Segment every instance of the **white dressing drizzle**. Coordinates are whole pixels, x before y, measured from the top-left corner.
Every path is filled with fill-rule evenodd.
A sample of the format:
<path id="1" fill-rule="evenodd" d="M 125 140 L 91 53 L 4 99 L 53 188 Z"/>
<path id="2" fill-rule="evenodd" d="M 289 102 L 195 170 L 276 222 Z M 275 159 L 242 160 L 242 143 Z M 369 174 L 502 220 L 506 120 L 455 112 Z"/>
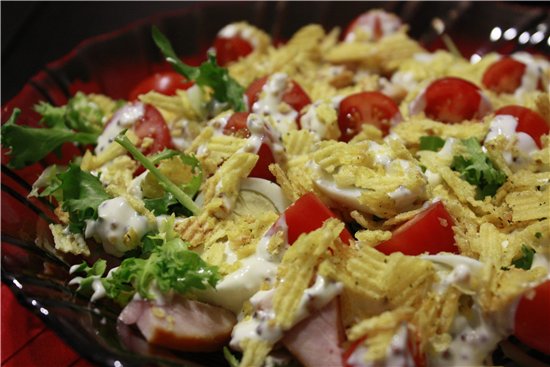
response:
<path id="1" fill-rule="evenodd" d="M 121 108 L 114 114 L 110 123 L 106 127 L 102 133 L 98 138 L 96 147 L 94 152 L 97 154 L 101 153 L 107 146 L 113 142 L 115 137 L 123 130 L 135 125 L 133 124 L 142 117 L 144 113 L 144 105 L 141 103 L 134 103 L 132 104 L 128 104 Z"/>
<path id="2" fill-rule="evenodd" d="M 150 228 L 147 218 L 138 214 L 128 203 L 122 196 L 104 201 L 98 208 L 98 220 L 86 220 L 85 238 L 93 238 L 97 241 L 102 244 L 106 252 L 116 256 L 120 256 L 130 249 L 123 239 L 129 230 L 133 230 L 140 239 Z"/>

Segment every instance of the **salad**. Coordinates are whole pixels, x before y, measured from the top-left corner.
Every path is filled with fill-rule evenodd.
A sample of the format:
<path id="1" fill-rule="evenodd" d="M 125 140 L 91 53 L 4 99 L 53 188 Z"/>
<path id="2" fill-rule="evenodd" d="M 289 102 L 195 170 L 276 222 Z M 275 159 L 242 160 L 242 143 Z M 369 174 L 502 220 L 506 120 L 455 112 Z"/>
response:
<path id="1" fill-rule="evenodd" d="M 195 352 L 223 351 L 231 366 L 365 366 L 492 365 L 491 353 L 511 335 L 540 353 L 550 355 L 550 203 L 549 98 L 550 64 L 546 58 L 520 52 L 509 55 L 488 54 L 472 62 L 445 50 L 429 52 L 407 35 L 407 26 L 394 14 L 375 9 L 358 16 L 343 30 L 326 31 L 315 23 L 301 28 L 285 43 L 274 43 L 265 32 L 243 21 L 221 28 L 204 62 L 196 67 L 182 62 L 165 36 L 153 26 L 152 38 L 174 71 L 157 73 L 137 84 L 125 100 L 114 100 L 105 95 L 77 93 L 64 106 L 36 105 L 43 128 L 17 125 L 18 109 L 2 127 L 2 146 L 9 149 L 9 167 L 19 169 L 34 164 L 66 143 L 83 146 L 85 153 L 64 166 L 48 166 L 36 181 L 30 196 L 49 198 L 55 205 L 58 222 L 50 225 L 55 250 L 83 258 L 71 267 L 71 284 L 94 303 L 106 297 L 121 305 L 120 322 L 136 326 L 149 343 L 176 350 Z"/>

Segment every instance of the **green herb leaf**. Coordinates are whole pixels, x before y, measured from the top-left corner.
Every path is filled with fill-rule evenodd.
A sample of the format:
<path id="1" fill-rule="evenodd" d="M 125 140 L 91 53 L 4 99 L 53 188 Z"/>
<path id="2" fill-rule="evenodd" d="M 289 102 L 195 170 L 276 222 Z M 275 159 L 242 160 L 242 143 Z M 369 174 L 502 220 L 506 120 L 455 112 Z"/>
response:
<path id="1" fill-rule="evenodd" d="M 34 128 L 15 124 L 20 113 L 20 109 L 14 109 L 12 116 L 9 119 L 1 128 L 1 143 L 3 147 L 10 149 L 9 154 L 10 158 L 9 167 L 15 169 L 19 169 L 32 164 L 40 160 L 66 142 L 73 142 L 83 144 L 95 144 L 98 136 L 96 133 L 76 132 L 70 129 L 61 126 L 51 118 L 52 128 Z"/>
<path id="2" fill-rule="evenodd" d="M 160 232 L 156 235 L 148 235 L 144 243 L 147 242 L 146 249 L 147 258 L 128 258 L 123 261 L 120 266 L 110 273 L 109 277 L 103 278 L 103 283 L 107 295 L 122 304 L 126 304 L 133 297 L 136 292 L 144 299 L 156 299 L 154 288 L 164 293 L 172 291 L 182 294 L 186 293 L 193 289 L 205 289 L 209 287 L 215 287 L 220 278 L 217 267 L 209 265 L 201 259 L 199 255 L 187 249 L 187 244 L 182 241 L 177 233 L 173 230 L 174 216 L 162 223 Z"/>
<path id="3" fill-rule="evenodd" d="M 96 219 L 99 205 L 106 200 L 110 199 L 99 179 L 88 172 L 82 171 L 78 165 L 71 164 L 66 171 L 58 175 L 61 182 L 60 188 L 63 194 L 62 209 L 69 213 L 69 229 L 75 233 L 81 233 L 85 226 L 86 219 Z"/>
<path id="4" fill-rule="evenodd" d="M 94 263 L 92 267 L 89 267 L 86 262 L 83 262 L 72 272 L 76 274 L 84 272 L 85 274 L 79 282 L 79 288 L 76 290 L 85 294 L 90 294 L 93 292 L 92 285 L 95 280 L 101 277 L 104 273 L 106 269 L 106 261 L 101 259 Z"/>
<path id="5" fill-rule="evenodd" d="M 180 188 L 171 181 L 156 168 L 152 161 L 143 155 L 130 141 L 125 135 L 125 131 L 122 131 L 114 140 L 121 145 L 138 161 L 157 178 L 159 184 L 163 187 L 165 191 L 171 193 L 176 199 L 181 204 L 195 215 L 199 213 L 200 209 L 186 193 L 185 191 Z M 196 182 L 192 182 L 193 190 L 196 186 Z M 201 172 L 200 180 L 202 181 L 202 174 Z"/>
<path id="6" fill-rule="evenodd" d="M 29 197 L 47 197 L 52 196 L 58 201 L 62 200 L 61 184 L 63 184 L 57 175 L 61 172 L 59 166 L 53 165 L 46 168 L 35 182 L 32 187 Z M 39 189 L 43 189 L 41 193 Z"/>
<path id="7" fill-rule="evenodd" d="M 512 261 L 512 265 L 516 267 L 521 269 L 528 270 L 531 268 L 533 262 L 534 254 L 537 252 L 533 249 L 525 245 L 522 245 L 521 252 L 522 253 L 520 257 Z"/>
<path id="8" fill-rule="evenodd" d="M 423 136 L 421 137 L 420 138 L 420 150 L 437 151 L 438 151 L 444 146 L 445 142 L 445 140 L 437 136 Z"/>
<path id="9" fill-rule="evenodd" d="M 198 67 L 192 67 L 182 62 L 176 54 L 170 42 L 158 28 L 152 27 L 152 33 L 153 39 L 167 60 L 177 72 L 183 75 L 189 80 L 194 81 L 197 85 L 210 87 L 213 91 L 215 99 L 220 102 L 226 102 L 236 111 L 245 111 L 244 98 L 244 88 L 235 80 L 230 76 L 227 69 L 219 66 L 216 61 L 216 57 L 212 54 L 208 53 L 208 60 L 203 63 Z"/>
<path id="10" fill-rule="evenodd" d="M 461 141 L 466 150 L 466 156 L 459 155 L 454 157 L 451 166 L 452 169 L 460 173 L 462 178 L 471 184 L 478 187 L 476 199 L 482 199 L 487 196 L 494 196 L 497 190 L 507 179 L 506 175 L 495 167 L 486 154 L 482 151 L 481 147 L 475 138 L 471 138 Z"/>

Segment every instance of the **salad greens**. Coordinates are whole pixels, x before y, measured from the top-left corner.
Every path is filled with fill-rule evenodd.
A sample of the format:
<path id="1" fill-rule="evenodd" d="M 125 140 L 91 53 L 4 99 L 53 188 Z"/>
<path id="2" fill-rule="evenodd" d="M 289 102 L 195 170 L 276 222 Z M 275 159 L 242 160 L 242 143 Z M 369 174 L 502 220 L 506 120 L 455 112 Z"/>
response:
<path id="1" fill-rule="evenodd" d="M 194 174 L 189 182 L 183 185 L 181 188 L 190 198 L 194 197 L 198 192 L 203 179 L 202 169 L 199 161 L 193 156 L 169 149 L 166 149 L 161 152 L 148 158 L 153 164 L 157 164 L 163 160 L 178 157 L 181 163 L 191 167 L 192 171 Z M 173 214 L 188 216 L 193 215 L 186 207 L 182 206 L 171 192 L 165 190 L 161 197 L 151 198 L 144 198 L 145 207 L 151 211 L 156 215 Z"/>
<path id="2" fill-rule="evenodd" d="M 65 172 L 58 174 L 59 181 L 55 181 L 49 191 L 54 190 L 57 184 L 62 192 L 62 209 L 69 213 L 69 228 L 71 232 L 76 233 L 82 232 L 86 225 L 86 220 L 91 219 L 97 219 L 98 208 L 101 203 L 111 198 L 104 189 L 100 180 L 89 172 L 82 171 L 79 166 L 75 164 L 71 164 Z"/>
<path id="3" fill-rule="evenodd" d="M 420 138 L 420 144 L 419 149 L 422 150 L 434 151 L 438 151 L 444 146 L 445 142 L 445 140 L 437 136 L 423 136 L 421 137 Z"/>
<path id="4" fill-rule="evenodd" d="M 174 216 L 165 220 L 157 234 L 148 234 L 143 241 L 143 250 L 142 257 L 132 257 L 124 259 L 120 265 L 109 272 L 107 276 L 101 278 L 106 268 L 106 260 L 99 260 L 91 267 L 83 264 L 76 270 L 85 272 L 86 276 L 80 281 L 79 291 L 90 293 L 92 282 L 99 277 L 105 289 L 106 295 L 122 305 L 127 304 L 137 292 L 143 299 L 157 299 L 157 290 L 165 294 L 171 291 L 181 294 L 187 293 L 193 289 L 205 289 L 209 287 L 215 287 L 220 278 L 217 267 L 209 265 L 196 253 L 187 249 L 187 245 L 173 229 L 174 223 Z"/>
<path id="5" fill-rule="evenodd" d="M 131 142 L 125 135 L 125 131 L 122 131 L 115 139 L 116 142 L 122 146 L 138 161 L 157 178 L 159 184 L 163 187 L 166 192 L 171 194 L 181 204 L 195 215 L 199 213 L 200 209 L 186 192 L 171 181 L 164 175 L 160 172 L 153 162 L 143 155 Z M 199 178 L 192 181 L 187 189 L 190 191 L 197 190 L 202 180 L 202 173 L 200 173 Z M 187 161 L 191 162 L 192 157 L 186 156 Z M 200 167 L 197 160 L 194 167 Z"/>
<path id="6" fill-rule="evenodd" d="M 521 256 L 517 258 L 512 261 L 512 265 L 516 267 L 521 269 L 528 270 L 531 268 L 536 251 L 532 248 L 525 245 L 522 245 L 521 252 Z"/>
<path id="7" fill-rule="evenodd" d="M 487 155 L 483 152 L 479 143 L 475 138 L 470 138 L 462 141 L 463 146 L 466 150 L 466 156 L 458 155 L 454 157 L 451 166 L 454 171 L 461 173 L 461 177 L 469 183 L 478 187 L 476 199 L 482 199 L 488 196 L 494 196 L 497 190 L 507 179 L 506 175 L 495 167 Z"/>
<path id="8" fill-rule="evenodd" d="M 12 114 L 8 121 L 1 128 L 1 145 L 10 149 L 9 153 L 10 159 L 8 166 L 15 169 L 20 169 L 37 162 L 53 151 L 57 150 L 63 143 L 72 142 L 82 144 L 95 144 L 99 133 L 80 130 L 78 130 L 78 126 L 73 127 L 70 121 L 61 116 L 61 111 L 54 107 L 44 104 L 38 106 L 39 112 L 45 113 L 42 121 L 48 124 L 49 128 L 34 128 L 22 125 L 15 124 L 21 112 L 19 109 L 14 109 Z"/>
<path id="9" fill-rule="evenodd" d="M 213 90 L 214 99 L 220 102 L 226 102 L 236 111 L 245 111 L 244 98 L 243 100 L 244 89 L 239 83 L 230 76 L 227 69 L 219 66 L 216 61 L 216 57 L 209 52 L 207 60 L 197 67 L 190 66 L 182 62 L 176 54 L 170 42 L 162 32 L 156 27 L 152 27 L 152 33 L 153 39 L 169 63 L 173 66 L 174 70 L 184 76 L 189 80 L 194 81 L 197 85 L 209 87 Z"/>

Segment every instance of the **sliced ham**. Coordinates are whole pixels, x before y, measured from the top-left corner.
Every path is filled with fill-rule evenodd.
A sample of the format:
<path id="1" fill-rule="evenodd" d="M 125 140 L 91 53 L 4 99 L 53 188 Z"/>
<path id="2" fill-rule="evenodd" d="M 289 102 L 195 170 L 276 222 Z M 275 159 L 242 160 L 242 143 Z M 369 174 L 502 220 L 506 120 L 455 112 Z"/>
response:
<path id="1" fill-rule="evenodd" d="M 236 318 L 231 312 L 222 308 L 196 301 L 181 298 L 177 298 L 174 302 L 166 305 L 157 305 L 150 301 L 136 300 L 131 301 L 120 314 L 119 319 L 126 324 L 136 324 L 139 329 L 149 343 L 179 350 L 197 352 L 218 350 L 229 341 L 233 327 L 236 323 Z"/>
<path id="2" fill-rule="evenodd" d="M 338 299 L 335 298 L 321 310 L 317 311 L 285 333 L 282 342 L 293 355 L 306 367 L 342 367 L 342 352 L 340 346 L 344 339 L 344 333 L 341 321 Z"/>

